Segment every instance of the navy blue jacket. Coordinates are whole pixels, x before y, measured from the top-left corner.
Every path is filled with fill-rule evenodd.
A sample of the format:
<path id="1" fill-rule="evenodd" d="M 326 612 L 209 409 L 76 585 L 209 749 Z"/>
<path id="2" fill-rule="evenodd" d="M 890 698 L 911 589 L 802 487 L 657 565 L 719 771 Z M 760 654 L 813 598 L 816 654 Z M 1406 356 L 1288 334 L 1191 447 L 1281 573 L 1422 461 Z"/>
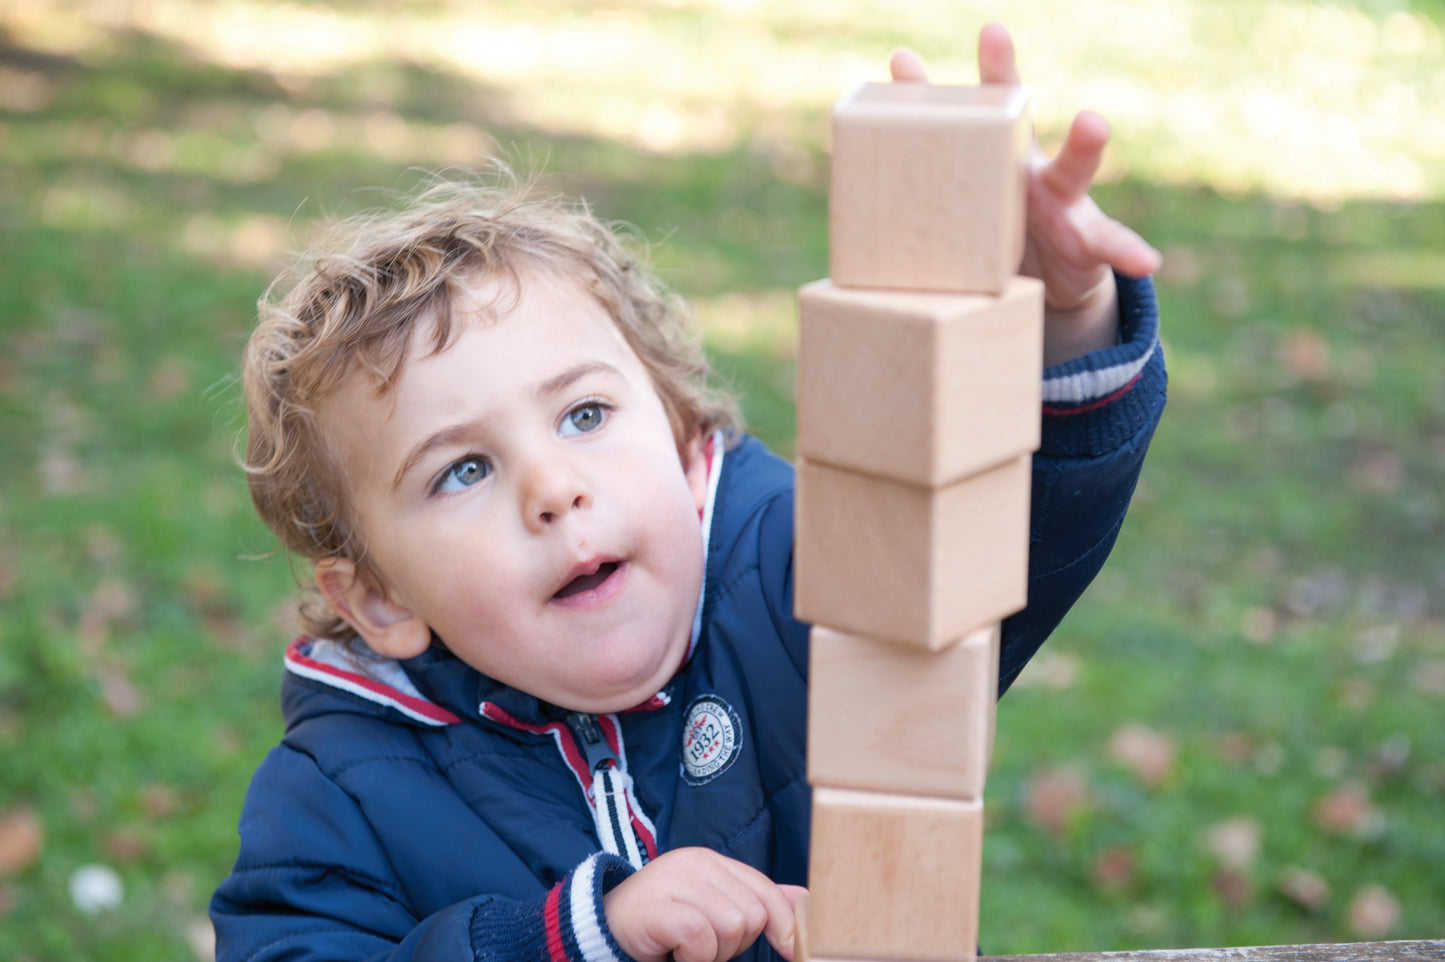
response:
<path id="1" fill-rule="evenodd" d="M 475 959 L 619 962 L 625 958 L 607 931 L 600 898 L 641 860 L 680 846 L 705 846 L 755 866 L 779 882 L 806 883 L 810 795 L 804 762 L 808 628 L 792 616 L 793 470 L 757 441 L 747 438 L 716 456 L 705 523 L 707 559 L 701 611 L 688 663 L 648 704 L 617 715 L 574 716 L 485 677 L 439 648 L 404 663 L 350 659 L 338 644 L 301 639 L 289 648 L 282 697 L 287 733 L 255 773 L 240 822 L 241 850 L 234 868 L 211 902 L 220 962 L 269 959 Z M 999 688 L 1004 691 L 1101 567 L 1117 535 L 1164 401 L 1165 381 L 1151 284 L 1121 278 L 1122 343 L 1045 372 L 1043 445 L 1034 458 L 1029 607 L 1004 623 Z M 615 819 L 598 818 L 593 770 L 607 757 Z M 765 959 L 772 951 L 761 938 L 750 952 Z"/>

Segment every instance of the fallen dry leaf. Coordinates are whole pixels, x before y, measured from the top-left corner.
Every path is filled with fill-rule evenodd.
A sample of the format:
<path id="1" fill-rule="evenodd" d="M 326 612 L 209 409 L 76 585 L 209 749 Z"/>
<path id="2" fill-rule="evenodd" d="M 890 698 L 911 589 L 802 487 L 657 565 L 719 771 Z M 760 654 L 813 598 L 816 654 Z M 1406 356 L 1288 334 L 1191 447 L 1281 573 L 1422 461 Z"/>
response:
<path id="1" fill-rule="evenodd" d="M 1282 346 L 1281 358 L 1284 368 L 1302 381 L 1321 382 L 1329 380 L 1331 369 L 1331 355 L 1329 343 L 1319 331 L 1309 328 L 1295 328 L 1287 337 Z"/>
<path id="2" fill-rule="evenodd" d="M 1249 904 L 1253 896 L 1253 886 L 1247 874 L 1236 869 L 1226 867 L 1219 870 L 1214 876 L 1211 883 L 1213 889 L 1225 904 L 1232 908 L 1241 908 Z"/>
<path id="3" fill-rule="evenodd" d="M 1127 887 L 1132 881 L 1137 869 L 1137 858 L 1131 850 L 1122 846 L 1114 846 L 1102 852 L 1096 859 L 1093 866 L 1093 877 L 1097 887 L 1107 889 Z"/>
<path id="4" fill-rule="evenodd" d="M 1401 912 L 1398 900 L 1383 886 L 1371 883 L 1364 886 L 1357 891 L 1348 910 L 1350 928 L 1361 937 L 1376 939 L 1388 935 L 1398 922 Z"/>
<path id="5" fill-rule="evenodd" d="M 1278 889 L 1284 896 L 1303 908 L 1311 912 L 1318 912 L 1325 908 L 1329 901 L 1331 892 L 1328 882 L 1318 874 L 1298 867 L 1290 867 L 1283 871 L 1278 882 Z"/>
<path id="6" fill-rule="evenodd" d="M 1035 825 L 1053 834 L 1061 834 L 1074 814 L 1083 809 L 1088 800 L 1088 781 L 1081 772 L 1073 768 L 1055 768 L 1037 771 L 1029 780 L 1026 789 L 1026 807 L 1030 818 Z"/>
<path id="7" fill-rule="evenodd" d="M 170 786 L 158 783 L 152 783 L 142 788 L 140 792 L 140 799 L 142 807 L 148 817 L 152 819 L 158 819 L 166 817 L 174 813 L 180 805 L 180 795 L 178 791 Z"/>
<path id="8" fill-rule="evenodd" d="M 1349 480 L 1357 490 L 1369 494 L 1389 494 L 1399 491 L 1404 481 L 1405 472 L 1400 454 L 1388 449 L 1377 449 L 1364 452 L 1355 460 L 1349 470 Z"/>
<path id="9" fill-rule="evenodd" d="M 1260 851 L 1263 833 L 1262 824 L 1253 816 L 1238 816 L 1212 825 L 1205 832 L 1203 841 L 1205 847 L 1225 868 L 1243 872 L 1252 867 Z"/>
<path id="10" fill-rule="evenodd" d="M 1256 644 L 1264 644 L 1274 640 L 1278 631 L 1278 616 L 1272 608 L 1259 606 L 1247 609 L 1242 616 L 1240 630 L 1245 639 Z"/>
<path id="11" fill-rule="evenodd" d="M 116 664 L 101 663 L 98 667 L 98 677 L 102 698 L 113 713 L 120 717 L 132 717 L 140 712 L 143 706 L 141 694 L 124 670 Z"/>
<path id="12" fill-rule="evenodd" d="M 54 441 L 42 452 L 38 464 L 38 470 L 42 491 L 47 496 L 65 496 L 78 493 L 85 488 L 85 476 L 81 462 L 73 453 L 58 442 Z"/>
<path id="13" fill-rule="evenodd" d="M 147 385 L 147 391 L 153 399 L 163 401 L 172 399 L 190 389 L 191 383 L 191 375 L 184 360 L 177 357 L 166 357 L 160 359 L 152 370 Z"/>
<path id="14" fill-rule="evenodd" d="M 1148 787 L 1155 787 L 1167 778 L 1174 766 L 1176 749 L 1173 738 L 1140 724 L 1126 724 L 1114 732 L 1109 741 L 1108 750 L 1111 758 L 1130 769 L 1142 784 Z"/>
<path id="15" fill-rule="evenodd" d="M 149 852 L 149 845 L 141 835 L 132 829 L 120 828 L 109 833 L 104 840 L 104 850 L 112 860 L 121 864 L 132 864 L 146 857 Z"/>
<path id="16" fill-rule="evenodd" d="M 112 578 L 100 582 L 88 597 L 81 612 L 78 627 L 78 632 L 86 654 L 93 657 L 103 648 L 108 639 L 112 623 L 133 613 L 137 604 L 135 593 L 129 584 L 119 579 Z"/>
<path id="17" fill-rule="evenodd" d="M 1320 828 L 1336 834 L 1353 835 L 1369 835 L 1381 826 L 1382 816 L 1372 805 L 1365 787 L 1357 783 L 1350 783 L 1334 790 L 1317 801 L 1314 811 L 1314 822 Z"/>
<path id="18" fill-rule="evenodd" d="M 1220 735 L 1216 740 L 1216 752 L 1222 760 L 1229 764 L 1238 765 L 1248 761 L 1251 756 L 1253 749 L 1248 735 L 1242 732 L 1228 732 Z"/>
<path id="19" fill-rule="evenodd" d="M 31 808 L 24 806 L 10 809 L 0 816 L 0 877 L 14 874 L 22 871 L 38 859 L 44 848 L 43 826 L 39 815 Z"/>

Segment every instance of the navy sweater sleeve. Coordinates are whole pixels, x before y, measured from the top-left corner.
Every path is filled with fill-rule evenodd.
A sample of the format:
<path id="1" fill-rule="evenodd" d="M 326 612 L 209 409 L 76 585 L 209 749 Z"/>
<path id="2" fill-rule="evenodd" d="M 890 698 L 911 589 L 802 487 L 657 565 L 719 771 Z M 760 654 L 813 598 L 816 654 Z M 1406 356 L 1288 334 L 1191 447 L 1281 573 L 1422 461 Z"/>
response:
<path id="1" fill-rule="evenodd" d="M 1144 457 L 1165 403 L 1167 378 L 1158 336 L 1158 313 L 1152 281 L 1118 276 L 1121 323 L 1120 343 L 1045 371 L 1042 441 L 1033 461 L 1028 607 L 1003 623 L 999 694 L 1005 691 L 1099 571 L 1115 543 L 1141 470 Z"/>
<path id="2" fill-rule="evenodd" d="M 625 860 L 602 852 L 590 857 L 538 899 L 522 900 L 480 895 L 417 919 L 398 890 L 386 851 L 353 799 L 323 774 L 309 756 L 283 746 L 272 751 L 254 779 L 241 820 L 242 850 L 232 873 L 212 899 L 211 916 L 217 933 L 217 962 L 263 962 L 267 960 L 387 960 L 391 962 L 455 962 L 470 959 L 504 962 L 625 962 L 627 958 L 606 928 L 601 897 L 633 871 Z"/>

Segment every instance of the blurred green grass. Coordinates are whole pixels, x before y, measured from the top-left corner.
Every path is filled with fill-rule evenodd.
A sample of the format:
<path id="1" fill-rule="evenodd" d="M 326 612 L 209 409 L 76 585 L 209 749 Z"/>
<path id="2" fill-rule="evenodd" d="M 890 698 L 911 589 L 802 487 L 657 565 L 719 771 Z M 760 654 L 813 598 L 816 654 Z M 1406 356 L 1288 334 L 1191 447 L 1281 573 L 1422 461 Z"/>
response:
<path id="1" fill-rule="evenodd" d="M 235 820 L 250 771 L 280 733 L 276 696 L 294 572 L 253 517 L 232 452 L 240 420 L 233 370 L 268 275 L 316 217 L 371 204 L 431 166 L 474 162 L 489 143 L 652 240 L 658 270 L 695 304 L 719 370 L 743 392 L 749 424 L 784 454 L 792 450 L 793 287 L 825 274 L 825 107 L 847 82 L 874 76 L 894 44 L 919 47 L 940 79 L 969 80 L 970 35 L 991 15 L 1010 18 L 1046 143 L 1081 106 L 1113 118 L 1117 137 L 1100 202 L 1158 245 L 1172 397 L 1133 510 L 1110 566 L 1002 707 L 988 797 L 983 942 L 988 953 L 1439 937 L 1445 925 L 1445 734 L 1437 721 L 1445 694 L 1445 180 L 1439 4 L 1161 3 L 1141 12 L 1125 38 L 1059 3 L 1017 14 L 981 2 L 960 13 L 943 5 L 683 3 L 605 4 L 380 5 L 0 5 L 0 886 L 0 959 L 189 959 L 205 953 L 204 903 L 234 857 Z M 84 916 L 65 891 L 74 869 L 95 861 L 116 867 L 126 885 L 123 909 Z M 479 23 L 475 65 L 442 42 L 461 17 Z M 1286 26 L 1335 58 L 1344 76 L 1317 74 Z M 1174 24 L 1190 28 L 1187 49 L 1137 42 Z"/>

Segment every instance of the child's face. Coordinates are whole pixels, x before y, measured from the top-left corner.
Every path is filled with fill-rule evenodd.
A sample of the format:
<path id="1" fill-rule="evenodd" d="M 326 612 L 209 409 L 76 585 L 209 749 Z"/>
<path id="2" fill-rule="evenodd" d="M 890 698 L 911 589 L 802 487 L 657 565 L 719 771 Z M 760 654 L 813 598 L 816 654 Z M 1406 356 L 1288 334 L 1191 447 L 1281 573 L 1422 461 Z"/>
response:
<path id="1" fill-rule="evenodd" d="M 557 705 L 580 711 L 618 711 L 649 699 L 676 672 L 686 651 L 704 566 L 699 515 L 706 484 L 704 459 L 693 450 L 681 460 L 664 409 L 645 369 L 600 304 L 572 284 L 540 273 L 523 275 L 517 306 L 494 322 L 474 319 L 475 304 L 456 305 L 460 334 L 447 350 L 427 357 L 429 325 L 420 326 L 393 394 L 379 399 L 365 378 L 355 378 L 320 411 L 344 467 L 348 494 L 380 586 L 344 561 L 318 564 L 317 581 L 335 608 L 382 654 L 406 658 L 424 651 L 432 628 L 455 654 L 485 674 Z M 475 293 L 484 304 L 497 290 L 486 284 Z"/>

